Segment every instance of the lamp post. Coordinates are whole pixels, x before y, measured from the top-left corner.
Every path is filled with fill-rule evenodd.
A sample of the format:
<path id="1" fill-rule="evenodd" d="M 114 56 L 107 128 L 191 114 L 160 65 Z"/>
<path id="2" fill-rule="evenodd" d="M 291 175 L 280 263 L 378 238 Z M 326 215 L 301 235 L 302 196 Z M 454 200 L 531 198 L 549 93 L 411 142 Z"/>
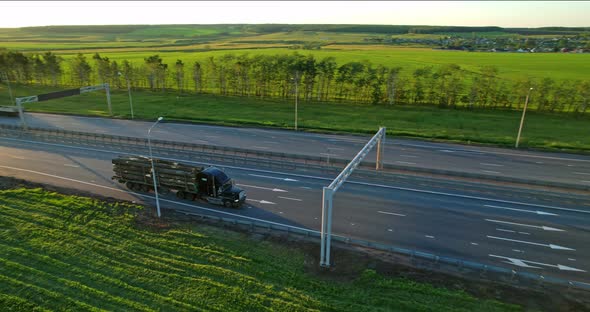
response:
<path id="1" fill-rule="evenodd" d="M 129 99 L 131 114 L 131 119 L 134 119 L 134 114 L 133 110 L 132 97 L 130 87 L 130 82 L 128 77 L 126 75 L 125 77 L 127 85 Z M 118 72 L 119 77 L 120 76 L 123 76 L 121 72 Z"/>
<path id="2" fill-rule="evenodd" d="M 531 87 L 528 92 L 526 98 L 521 119 L 519 128 L 515 145 L 515 148 L 518 148 L 520 138 L 522 130 L 526 112 L 527 107 L 531 91 L 534 89 Z"/>
<path id="3" fill-rule="evenodd" d="M 155 123 L 149 128 L 148 133 L 148 145 L 151 164 L 152 169 L 152 173 L 154 188 L 155 196 L 156 200 L 157 212 L 158 217 L 161 217 L 161 213 L 160 209 L 158 193 L 156 176 L 153 159 L 151 146 L 151 142 L 150 137 L 151 131 L 157 124 L 159 122 L 164 119 L 162 118 L 164 117 L 159 117 Z"/>

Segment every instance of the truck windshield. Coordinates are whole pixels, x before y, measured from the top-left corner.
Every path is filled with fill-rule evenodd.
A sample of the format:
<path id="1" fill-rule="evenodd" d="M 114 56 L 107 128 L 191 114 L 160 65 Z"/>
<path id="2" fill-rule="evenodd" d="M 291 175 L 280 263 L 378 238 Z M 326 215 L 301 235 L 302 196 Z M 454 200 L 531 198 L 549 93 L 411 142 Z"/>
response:
<path id="1" fill-rule="evenodd" d="M 221 186 L 221 192 L 224 192 L 230 189 L 231 189 L 232 185 L 234 184 L 232 179 L 229 179 L 228 181 Z"/>

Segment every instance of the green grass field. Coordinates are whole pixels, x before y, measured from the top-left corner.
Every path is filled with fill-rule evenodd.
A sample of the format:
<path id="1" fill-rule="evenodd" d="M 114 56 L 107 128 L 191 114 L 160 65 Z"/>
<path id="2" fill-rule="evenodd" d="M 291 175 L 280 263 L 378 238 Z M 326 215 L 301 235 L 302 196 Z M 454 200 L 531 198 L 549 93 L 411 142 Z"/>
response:
<path id="1" fill-rule="evenodd" d="M 385 278 L 369 270 L 353 281 L 339 282 L 320 279 L 306 272 L 305 254 L 301 251 L 264 241 L 255 241 L 242 234 L 199 224 L 162 222 L 159 226 L 147 225 L 139 207 L 122 204 L 102 202 L 87 198 L 61 195 L 37 189 L 0 190 L 0 305 L 4 311 L 37 311 L 60 310 L 85 311 L 355 311 L 519 311 L 519 307 L 488 300 L 477 299 L 463 292 L 452 291 L 402 279 Z"/>
<path id="2" fill-rule="evenodd" d="M 465 71 L 480 72 L 480 66 L 496 66 L 499 70 L 498 76 L 505 79 L 514 80 L 527 77 L 538 78 L 550 77 L 556 80 L 573 79 L 587 79 L 587 74 L 590 70 L 590 54 L 540 53 L 505 53 L 450 51 L 434 50 L 426 48 L 407 48 L 380 46 L 363 47 L 331 45 L 319 51 L 298 50 L 298 53 L 305 55 L 312 54 L 318 59 L 330 56 L 334 57 L 339 65 L 349 62 L 366 60 L 371 62 L 374 66 L 381 65 L 390 67 L 401 66 L 403 74 L 410 75 L 414 69 L 429 66 L 436 67 L 447 64 L 459 64 Z M 196 60 L 204 64 L 210 56 L 219 57 L 227 53 L 257 55 L 290 54 L 294 51 L 286 48 L 266 48 L 262 49 L 250 49 L 218 50 L 194 52 L 144 51 L 98 52 L 102 55 L 119 62 L 125 59 L 135 64 L 143 64 L 145 58 L 158 53 L 165 63 L 172 67 L 177 59 L 181 59 L 185 64 L 192 65 Z M 73 54 L 64 54 L 63 57 L 67 60 L 73 57 Z M 94 52 L 86 54 L 87 59 L 91 59 Z M 198 45 L 203 49 L 205 45 Z"/>
<path id="3" fill-rule="evenodd" d="M 298 127 L 310 131 L 339 131 L 355 133 L 374 133 L 380 125 L 388 128 L 388 135 L 464 142 L 493 144 L 510 147 L 514 144 L 521 115 L 521 111 L 441 109 L 435 107 L 389 106 L 313 103 L 300 102 L 298 109 L 299 118 Z M 294 100 L 261 100 L 249 98 L 138 91 L 133 91 L 134 112 L 136 118 L 153 120 L 159 116 L 165 116 L 167 120 L 181 120 L 224 125 L 237 125 L 292 128 L 294 124 Z M 590 150 L 590 137 L 587 132 L 590 116 L 577 116 L 570 114 L 551 114 L 528 111 L 520 146 L 553 149 Z M 105 92 L 96 92 L 44 102 L 26 104 L 27 111 L 104 116 L 108 116 Z M 127 93 L 123 91 L 112 91 L 112 104 L 114 115 L 118 118 L 131 118 Z M 17 97 L 48 92 L 50 88 L 16 87 Z M 7 96 L 0 98 L 0 106 L 9 104 Z M 0 94 L 6 94 L 6 90 L 0 89 Z"/>

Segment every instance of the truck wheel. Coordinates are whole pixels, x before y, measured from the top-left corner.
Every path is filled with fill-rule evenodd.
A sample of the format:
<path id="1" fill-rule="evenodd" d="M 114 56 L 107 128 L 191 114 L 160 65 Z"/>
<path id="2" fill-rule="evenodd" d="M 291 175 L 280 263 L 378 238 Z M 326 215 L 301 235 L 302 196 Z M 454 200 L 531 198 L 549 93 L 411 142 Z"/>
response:
<path id="1" fill-rule="evenodd" d="M 183 191 L 177 191 L 176 196 L 178 197 L 176 198 L 183 199 L 184 199 L 185 196 Z"/>
<path id="2" fill-rule="evenodd" d="M 226 208 L 231 208 L 232 204 L 230 201 L 224 201 L 223 203 Z"/>

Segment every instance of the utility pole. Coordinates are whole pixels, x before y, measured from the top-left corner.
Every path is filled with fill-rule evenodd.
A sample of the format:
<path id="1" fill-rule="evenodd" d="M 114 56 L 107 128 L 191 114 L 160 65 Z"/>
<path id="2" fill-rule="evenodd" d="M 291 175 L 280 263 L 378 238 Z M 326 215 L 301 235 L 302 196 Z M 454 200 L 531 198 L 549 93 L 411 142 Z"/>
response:
<path id="1" fill-rule="evenodd" d="M 529 99 L 530 94 L 533 89 L 532 87 L 531 87 L 528 92 L 526 98 L 521 119 L 519 128 L 515 145 L 515 148 L 518 148 L 521 134 L 524 122 L 526 111 Z"/>

